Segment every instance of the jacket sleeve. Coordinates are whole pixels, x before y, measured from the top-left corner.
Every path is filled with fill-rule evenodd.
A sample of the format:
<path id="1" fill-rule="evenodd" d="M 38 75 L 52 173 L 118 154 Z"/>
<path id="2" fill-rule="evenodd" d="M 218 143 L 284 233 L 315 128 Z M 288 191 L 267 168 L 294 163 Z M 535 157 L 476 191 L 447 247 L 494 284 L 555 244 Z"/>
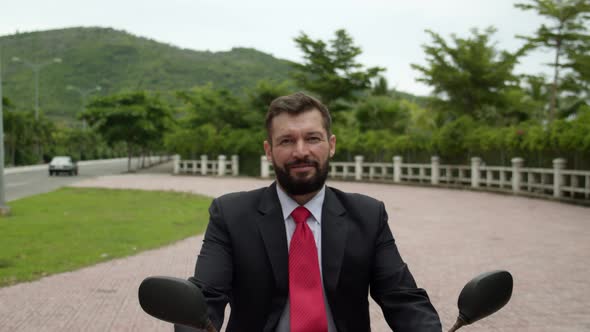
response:
<path id="1" fill-rule="evenodd" d="M 231 290 L 233 273 L 232 250 L 230 236 L 224 216 L 218 200 L 216 199 L 212 203 L 209 209 L 210 217 L 200 253 L 197 259 L 194 276 L 188 279 L 197 285 L 205 296 L 208 307 L 209 317 L 216 329 L 220 330 L 223 324 L 225 307 L 231 298 Z"/>
<path id="2" fill-rule="evenodd" d="M 380 221 L 375 250 L 374 264 L 372 268 L 370 289 L 371 297 L 381 306 L 385 319 L 394 332 L 438 332 L 442 331 L 440 319 L 425 290 L 418 288 L 412 275 L 400 256 L 388 224 L 388 218 L 383 203 L 380 201 Z"/>

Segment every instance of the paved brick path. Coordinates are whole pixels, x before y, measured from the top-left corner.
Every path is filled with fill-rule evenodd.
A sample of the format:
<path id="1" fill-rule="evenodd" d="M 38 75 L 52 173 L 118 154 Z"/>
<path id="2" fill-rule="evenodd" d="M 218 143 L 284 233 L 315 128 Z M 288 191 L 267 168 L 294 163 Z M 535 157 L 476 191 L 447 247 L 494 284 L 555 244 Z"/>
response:
<path id="1" fill-rule="evenodd" d="M 497 314 L 461 331 L 590 331 L 590 209 L 548 201 L 477 192 L 390 185 L 334 182 L 329 184 L 346 191 L 366 193 L 384 201 L 390 216 L 390 223 L 401 252 L 421 287 L 427 289 L 447 329 L 456 317 L 456 297 L 466 281 L 481 272 L 496 269 L 507 269 L 514 274 L 515 290 L 511 302 Z M 138 285 L 145 276 L 153 275 L 190 276 L 202 239 L 199 235 L 162 248 L 67 273 L 47 277 L 38 281 L 0 289 L 0 331 L 172 331 L 169 324 L 158 322 L 142 312 L 136 298 Z M 179 190 L 217 196 L 226 192 L 251 189 L 267 185 L 269 181 L 241 178 L 216 178 L 141 174 L 105 177 L 81 182 L 77 186 Z M 372 325 L 374 331 L 388 331 L 379 309 L 372 303 Z"/>

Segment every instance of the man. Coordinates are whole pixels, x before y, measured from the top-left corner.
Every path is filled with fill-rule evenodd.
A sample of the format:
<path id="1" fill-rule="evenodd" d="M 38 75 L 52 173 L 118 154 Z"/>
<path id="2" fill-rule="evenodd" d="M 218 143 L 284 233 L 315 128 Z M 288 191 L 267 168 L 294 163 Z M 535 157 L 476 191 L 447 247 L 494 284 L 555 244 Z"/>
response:
<path id="1" fill-rule="evenodd" d="M 325 186 L 329 160 L 335 153 L 336 137 L 331 134 L 331 120 L 327 108 L 317 100 L 302 93 L 277 98 L 270 104 L 266 119 L 267 138 L 263 148 L 275 171 L 277 181 L 267 188 L 225 195 L 214 200 L 209 210 L 210 220 L 196 265 L 195 276 L 190 280 L 201 288 L 208 304 L 210 318 L 217 329 L 221 328 L 227 303 L 232 306 L 227 331 L 327 332 L 370 331 L 368 294 L 380 305 L 387 323 L 395 332 L 442 331 L 439 318 L 425 291 L 417 287 L 410 272 L 400 256 L 389 228 L 383 203 L 367 196 L 347 193 Z"/>

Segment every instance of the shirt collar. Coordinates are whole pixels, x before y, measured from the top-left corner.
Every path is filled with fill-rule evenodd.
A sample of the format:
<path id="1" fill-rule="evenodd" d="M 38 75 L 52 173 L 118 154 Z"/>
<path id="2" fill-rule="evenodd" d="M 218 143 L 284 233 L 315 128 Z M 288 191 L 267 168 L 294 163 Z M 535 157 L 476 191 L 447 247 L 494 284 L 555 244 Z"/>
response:
<path id="1" fill-rule="evenodd" d="M 313 217 L 321 224 L 321 216 L 322 208 L 325 196 L 325 184 L 320 191 L 309 201 L 304 205 L 310 212 Z M 300 205 L 296 202 L 284 192 L 282 188 L 277 184 L 276 187 L 278 196 L 281 206 L 284 218 L 286 220 L 289 218 L 294 209 Z"/>

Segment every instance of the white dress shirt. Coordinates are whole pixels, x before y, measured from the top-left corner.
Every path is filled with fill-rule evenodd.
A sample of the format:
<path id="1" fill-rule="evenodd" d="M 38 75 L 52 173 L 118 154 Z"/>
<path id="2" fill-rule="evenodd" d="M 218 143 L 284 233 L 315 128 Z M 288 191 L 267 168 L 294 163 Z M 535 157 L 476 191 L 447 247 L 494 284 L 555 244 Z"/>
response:
<path id="1" fill-rule="evenodd" d="M 304 205 L 311 213 L 307 221 L 307 224 L 312 232 L 314 237 L 318 254 L 318 261 L 322 283 L 322 287 L 326 312 L 327 314 L 328 332 L 337 332 L 332 315 L 325 293 L 323 285 L 321 245 L 321 224 L 322 208 L 325 196 L 325 185 L 313 198 Z M 300 205 L 286 194 L 277 183 L 277 192 L 285 222 L 288 247 L 296 227 L 296 223 L 291 216 L 292 211 Z M 287 303 L 277 326 L 276 332 L 290 332 L 290 319 L 289 300 Z"/>

